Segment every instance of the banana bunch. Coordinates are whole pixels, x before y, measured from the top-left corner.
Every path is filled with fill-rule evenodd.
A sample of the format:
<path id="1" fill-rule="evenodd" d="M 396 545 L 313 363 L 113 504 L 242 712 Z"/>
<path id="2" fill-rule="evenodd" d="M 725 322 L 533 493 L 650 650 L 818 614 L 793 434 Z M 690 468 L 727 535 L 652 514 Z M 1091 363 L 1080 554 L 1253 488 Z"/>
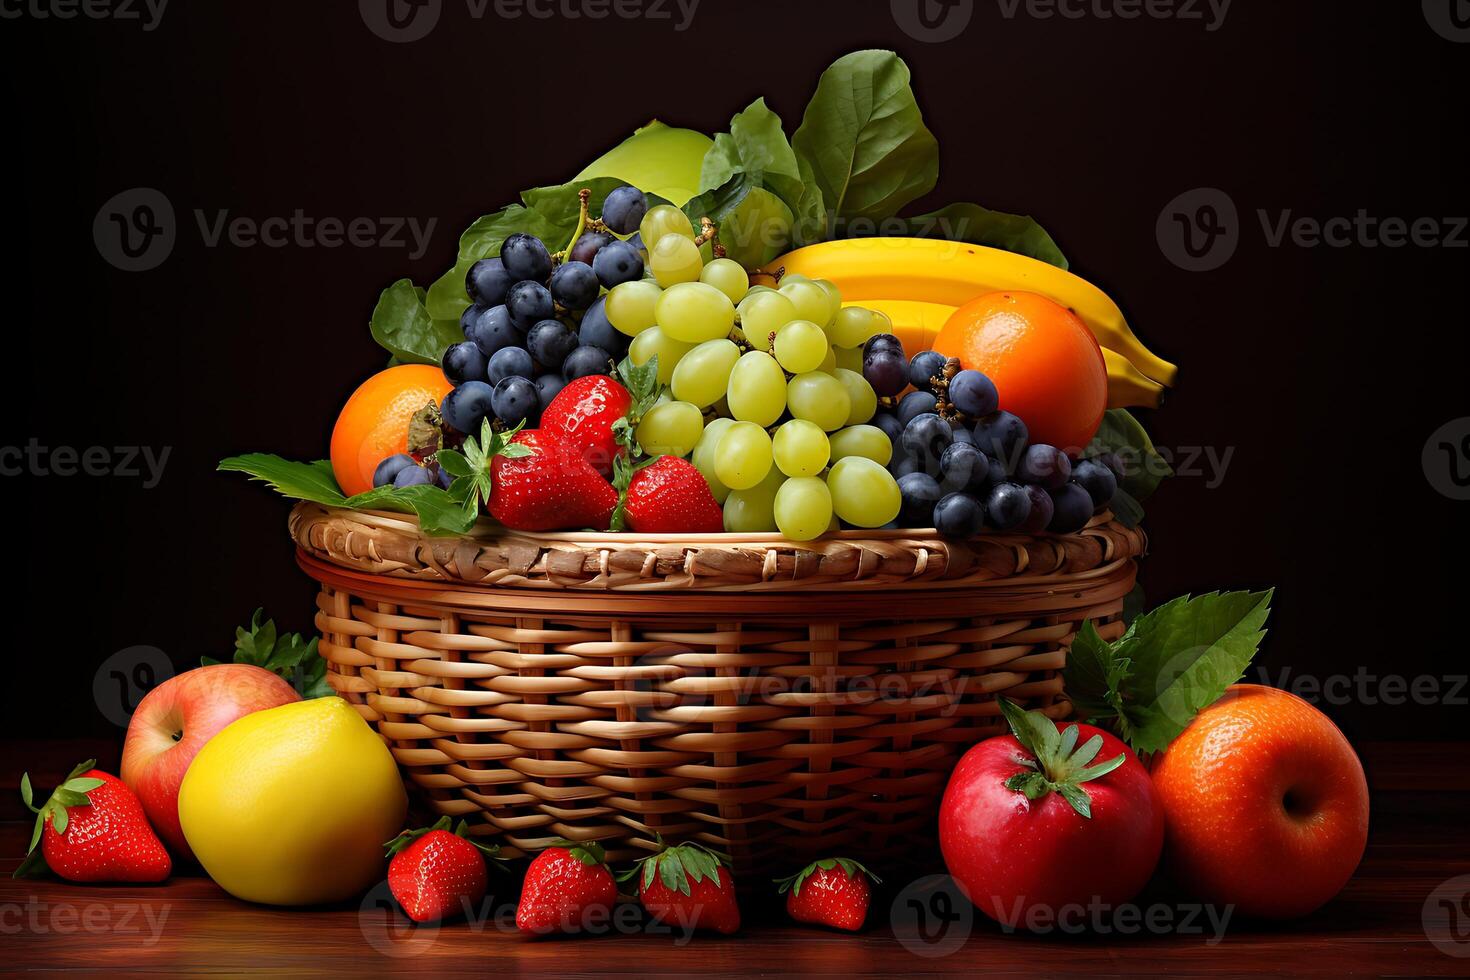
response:
<path id="1" fill-rule="evenodd" d="M 896 333 L 908 351 L 926 349 L 956 308 L 985 293 L 1011 290 L 1039 293 L 1074 311 L 1093 332 L 1103 349 L 1109 380 L 1109 407 L 1156 406 L 1177 375 L 1177 366 L 1150 352 L 1131 331 L 1119 307 L 1100 289 L 1068 271 L 1022 255 L 984 246 L 930 239 L 904 238 L 867 238 L 827 242 L 792 251 L 769 264 L 768 272 L 782 271 L 832 281 L 840 288 L 845 303 L 882 311 L 893 321 Z"/>

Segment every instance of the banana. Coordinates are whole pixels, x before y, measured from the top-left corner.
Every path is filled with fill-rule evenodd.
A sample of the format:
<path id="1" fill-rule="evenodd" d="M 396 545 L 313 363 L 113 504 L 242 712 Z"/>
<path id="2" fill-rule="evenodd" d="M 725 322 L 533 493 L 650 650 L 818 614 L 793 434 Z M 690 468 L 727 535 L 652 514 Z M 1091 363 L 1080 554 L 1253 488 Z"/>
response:
<path id="1" fill-rule="evenodd" d="M 893 324 L 893 331 L 908 351 L 930 349 L 940 329 L 954 312 L 956 307 L 943 304 L 909 300 L 874 300 L 844 302 L 844 306 L 858 306 L 884 313 Z M 1102 348 L 1108 375 L 1108 408 L 1144 407 L 1154 408 L 1160 406 L 1165 388 L 1142 374 L 1130 361 L 1113 350 Z"/>
<path id="2" fill-rule="evenodd" d="M 778 270 L 834 281 L 845 299 L 864 306 L 876 301 L 907 300 L 957 307 L 986 292 L 1020 290 L 1041 293 L 1076 312 L 1104 347 L 1128 359 L 1148 380 L 1172 386 L 1178 367 L 1150 352 L 1132 332 L 1119 308 L 1102 290 L 1070 272 L 1032 258 L 990 247 L 930 239 L 902 238 L 868 238 L 826 242 L 799 249 L 774 260 L 766 268 L 771 274 Z"/>

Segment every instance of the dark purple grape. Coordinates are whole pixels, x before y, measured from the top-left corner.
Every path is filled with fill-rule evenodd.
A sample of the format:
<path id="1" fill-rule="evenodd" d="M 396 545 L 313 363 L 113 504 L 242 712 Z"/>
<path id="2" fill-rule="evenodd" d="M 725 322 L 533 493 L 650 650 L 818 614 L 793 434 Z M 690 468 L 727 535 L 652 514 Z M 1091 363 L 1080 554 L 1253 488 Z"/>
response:
<path id="1" fill-rule="evenodd" d="M 538 392 L 539 406 L 542 412 L 563 388 L 566 382 L 560 374 L 548 373 L 542 375 L 534 381 Z"/>
<path id="2" fill-rule="evenodd" d="M 512 323 L 521 331 L 528 331 L 536 322 L 554 317 L 554 302 L 550 291 L 538 282 L 530 281 L 521 281 L 512 286 L 507 296 L 506 303 Z"/>
<path id="3" fill-rule="evenodd" d="M 387 457 L 379 463 L 375 470 L 373 478 L 373 487 L 381 487 L 392 483 L 396 477 L 405 467 L 417 465 L 417 461 L 405 452 Z"/>
<path id="4" fill-rule="evenodd" d="M 1054 504 L 1050 493 L 1041 487 L 1025 485 L 1024 489 L 1028 497 L 1030 506 L 1029 515 L 1017 529 L 1032 534 L 1040 533 L 1046 529 L 1054 514 Z"/>
<path id="5" fill-rule="evenodd" d="M 1020 526 L 1029 518 L 1032 508 L 1030 495 L 1026 488 L 1015 483 L 1003 482 L 991 488 L 986 498 L 986 512 L 988 523 L 997 530 L 1010 530 Z"/>
<path id="6" fill-rule="evenodd" d="M 530 378 L 535 372 L 532 357 L 524 348 L 508 347 L 496 352 L 489 360 L 487 366 L 487 381 L 492 385 L 497 385 L 503 380 L 510 377 Z"/>
<path id="7" fill-rule="evenodd" d="M 467 329 L 466 335 L 479 349 L 488 358 L 502 348 L 514 346 L 522 346 L 524 342 L 524 333 L 513 324 L 508 308 L 504 305 L 499 305 L 485 310 Z"/>
<path id="8" fill-rule="evenodd" d="M 961 426 L 954 429 L 954 442 L 972 445 L 976 445 L 973 433 L 967 428 Z"/>
<path id="9" fill-rule="evenodd" d="M 1080 530 L 1089 522 L 1094 512 L 1092 499 L 1085 489 L 1075 483 L 1067 483 L 1059 488 L 1049 491 L 1054 507 L 1054 512 L 1046 530 L 1059 534 L 1070 534 Z"/>
<path id="10" fill-rule="evenodd" d="M 900 451 L 891 458 L 888 468 L 891 474 L 896 480 L 912 473 L 923 473 L 925 468 L 916 458 L 905 455 Z"/>
<path id="11" fill-rule="evenodd" d="M 484 419 L 493 415 L 492 388 L 489 384 L 479 381 L 470 381 L 454 389 L 446 395 L 441 407 L 441 413 L 445 421 L 454 429 L 462 433 L 479 437 Z"/>
<path id="12" fill-rule="evenodd" d="M 512 376 L 502 379 L 495 387 L 493 393 L 493 403 L 495 415 L 508 426 L 513 426 L 522 422 L 533 424 L 540 412 L 539 394 L 535 384 L 527 378 L 520 376 Z"/>
<path id="13" fill-rule="evenodd" d="M 641 253 L 634 247 L 626 242 L 616 241 L 600 249 L 594 259 L 593 268 L 602 286 L 610 290 L 617 285 L 642 278 L 644 273 L 644 261 Z"/>
<path id="14" fill-rule="evenodd" d="M 922 414 L 935 414 L 937 407 L 937 399 L 932 393 L 921 391 L 915 391 L 907 394 L 899 402 L 896 413 L 898 419 L 906 428 L 913 419 Z"/>
<path id="15" fill-rule="evenodd" d="M 598 297 L 600 290 L 600 284 L 590 265 L 582 262 L 570 261 L 559 265 L 550 276 L 549 288 L 555 302 L 568 310 L 581 311 L 587 309 Z"/>
<path id="16" fill-rule="evenodd" d="M 914 356 L 909 366 L 909 382 L 915 389 L 937 394 L 939 389 L 931 379 L 937 377 L 942 378 L 946 360 L 945 356 L 934 351 L 921 351 Z"/>
<path id="17" fill-rule="evenodd" d="M 598 298 L 582 317 L 578 332 L 578 341 L 581 346 L 592 346 L 599 347 L 606 351 L 616 360 L 621 360 L 627 353 L 631 338 L 614 328 L 606 317 L 605 308 L 605 296 Z"/>
<path id="18" fill-rule="evenodd" d="M 581 262 L 591 265 L 596 254 L 604 246 L 614 241 L 614 237 L 606 232 L 594 231 L 588 231 L 583 233 L 569 251 L 567 256 L 569 261 Z"/>
<path id="19" fill-rule="evenodd" d="M 971 418 L 977 418 L 989 415 L 997 410 L 999 401 L 998 393 L 995 385 L 986 375 L 974 370 L 962 370 L 949 380 L 948 389 L 948 401 L 952 403 L 959 412 Z"/>
<path id="20" fill-rule="evenodd" d="M 1025 483 L 1038 485 L 1051 490 L 1058 489 L 1071 479 L 1072 471 L 1070 460 L 1061 450 L 1047 444 L 1035 444 L 1029 446 L 1021 458 L 1016 470 L 1016 476 Z"/>
<path id="21" fill-rule="evenodd" d="M 610 230 L 620 235 L 627 235 L 637 231 L 648 208 L 647 200 L 644 194 L 635 187 L 625 186 L 616 189 L 610 193 L 604 201 L 601 219 Z"/>
<path id="22" fill-rule="evenodd" d="M 443 355 L 441 366 L 445 376 L 453 385 L 459 385 L 471 380 L 482 381 L 486 378 L 487 357 L 474 342 L 467 340 L 448 347 Z"/>
<path id="23" fill-rule="evenodd" d="M 903 360 L 907 369 L 907 360 L 905 356 L 901 341 L 893 334 L 876 334 L 865 342 L 863 348 L 864 358 L 879 352 L 895 353 Z"/>
<path id="24" fill-rule="evenodd" d="M 560 320 L 546 319 L 535 324 L 528 333 L 526 347 L 532 357 L 546 368 L 558 368 L 565 359 L 577 346 L 577 334 Z"/>
<path id="25" fill-rule="evenodd" d="M 1107 466 L 1095 459 L 1086 459 L 1077 463 L 1073 468 L 1072 476 L 1075 481 L 1087 491 L 1096 507 L 1106 506 L 1112 499 L 1118 488 L 1117 478 Z"/>
<path id="26" fill-rule="evenodd" d="M 477 304 L 471 304 L 461 313 L 460 324 L 462 332 L 467 339 L 472 339 L 471 332 L 476 321 L 488 308 Z"/>
<path id="27" fill-rule="evenodd" d="M 417 465 L 401 469 L 393 480 L 393 486 L 400 488 L 428 485 L 434 482 L 434 475 L 425 467 Z"/>
<path id="28" fill-rule="evenodd" d="M 942 487 L 951 491 L 963 491 L 979 495 L 989 485 L 989 460 L 970 443 L 955 442 L 943 451 L 939 461 Z"/>
<path id="29" fill-rule="evenodd" d="M 1026 425 L 1020 418 L 1009 412 L 1000 411 L 980 418 L 975 424 L 973 432 L 977 446 L 991 458 L 999 458 L 1009 470 L 1016 466 L 1028 443 L 1029 435 Z"/>
<path id="30" fill-rule="evenodd" d="M 503 304 L 508 291 L 516 280 L 506 269 L 501 259 L 497 257 L 478 260 L 469 269 L 466 276 L 466 292 L 473 303 L 486 308 Z"/>
<path id="31" fill-rule="evenodd" d="M 896 395 L 907 386 L 907 373 L 905 364 L 901 354 L 888 350 L 879 350 L 864 354 L 862 374 L 879 397 L 890 397 Z"/>
<path id="32" fill-rule="evenodd" d="M 529 280 L 538 283 L 545 283 L 552 271 L 552 259 L 546 246 L 540 239 L 525 233 L 515 233 L 506 238 L 500 249 L 500 258 L 512 280 L 516 282 Z"/>
<path id="33" fill-rule="evenodd" d="M 925 463 L 932 462 L 939 464 L 946 449 L 953 444 L 953 429 L 947 421 L 932 413 L 923 413 L 917 415 L 906 424 L 902 438 L 902 444 L 906 454 L 914 457 Z"/>
<path id="34" fill-rule="evenodd" d="M 934 506 L 943 495 L 939 484 L 933 477 L 921 472 L 913 472 L 898 478 L 898 484 L 901 494 L 901 508 L 898 521 L 902 527 L 924 528 L 933 526 L 933 516 Z"/>
<path id="35" fill-rule="evenodd" d="M 569 382 L 585 376 L 600 374 L 610 374 L 612 370 L 611 355 L 602 348 L 594 346 L 580 346 L 571 352 L 564 361 L 561 369 L 563 377 Z"/>
<path id="36" fill-rule="evenodd" d="M 1121 483 L 1127 475 L 1126 465 L 1121 457 L 1115 452 L 1106 452 L 1094 457 L 1096 461 L 1102 464 L 1112 472 L 1117 482 Z"/>
<path id="37" fill-rule="evenodd" d="M 961 539 L 971 537 L 980 532 L 984 519 L 984 508 L 976 498 L 967 493 L 953 492 L 941 498 L 934 507 L 933 520 L 936 530 L 944 537 Z"/>

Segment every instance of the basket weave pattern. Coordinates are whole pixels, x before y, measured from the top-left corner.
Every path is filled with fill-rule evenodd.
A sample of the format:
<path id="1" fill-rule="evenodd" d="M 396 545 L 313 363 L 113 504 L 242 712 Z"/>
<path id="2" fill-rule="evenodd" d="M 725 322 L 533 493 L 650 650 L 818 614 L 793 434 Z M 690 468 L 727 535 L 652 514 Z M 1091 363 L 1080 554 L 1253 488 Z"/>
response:
<path id="1" fill-rule="evenodd" d="M 1066 647 L 1085 618 L 1111 638 L 1146 542 L 1141 533 L 1101 518 L 1076 536 L 994 535 L 958 545 L 905 532 L 849 534 L 798 546 L 772 536 L 712 536 L 706 541 L 599 534 L 522 536 L 491 528 L 460 539 L 424 538 L 411 520 L 300 504 L 290 520 L 302 568 L 321 583 L 316 621 L 331 683 L 383 735 L 417 797 L 436 813 L 467 818 L 474 833 L 512 857 L 538 850 L 557 838 L 603 841 L 614 860 L 642 856 L 655 839 L 695 839 L 733 855 L 737 876 L 790 868 L 794 854 L 860 853 L 890 866 L 932 840 L 935 810 L 948 772 L 966 747 L 1001 730 L 997 693 L 1062 717 L 1070 707 L 1059 698 Z"/>

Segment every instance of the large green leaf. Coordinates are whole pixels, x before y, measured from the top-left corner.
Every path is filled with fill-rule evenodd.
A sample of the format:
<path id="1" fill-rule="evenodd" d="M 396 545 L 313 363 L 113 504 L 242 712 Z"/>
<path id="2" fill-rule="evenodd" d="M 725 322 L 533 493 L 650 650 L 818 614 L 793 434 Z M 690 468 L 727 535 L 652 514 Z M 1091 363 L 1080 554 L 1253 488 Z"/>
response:
<path id="1" fill-rule="evenodd" d="M 696 194 L 704 158 L 711 146 L 710 137 L 696 131 L 671 127 L 655 119 L 582 170 L 574 180 L 581 181 L 596 177 L 613 177 L 681 207 Z"/>
<path id="2" fill-rule="evenodd" d="M 1172 469 L 1157 451 L 1148 433 L 1133 415 L 1125 409 L 1117 408 L 1106 411 L 1098 431 L 1084 455 L 1089 457 L 1108 452 L 1116 453 L 1122 458 L 1126 469 L 1125 476 L 1120 482 L 1120 490 L 1136 501 L 1143 501 L 1151 495 L 1165 477 L 1173 475 Z"/>
<path id="3" fill-rule="evenodd" d="M 792 141 L 797 154 L 807 161 L 827 211 L 840 226 L 859 218 L 864 222 L 881 222 L 896 215 L 903 207 L 935 188 L 938 174 L 938 146 L 933 134 L 926 128 L 909 83 L 910 71 L 896 53 L 869 49 L 844 56 L 825 71 Z"/>
<path id="4" fill-rule="evenodd" d="M 1064 269 L 1068 268 L 1067 260 L 1051 236 L 1031 217 L 994 211 L 972 203 L 956 203 L 936 211 L 908 218 L 909 234 L 914 237 L 940 239 L 988 246 L 1032 257 Z"/>
<path id="5" fill-rule="evenodd" d="M 373 312 L 370 327 L 374 339 L 402 363 L 439 364 L 447 347 L 463 338 L 456 319 L 434 320 L 425 306 L 425 294 L 408 279 L 400 279 L 383 291 Z"/>

